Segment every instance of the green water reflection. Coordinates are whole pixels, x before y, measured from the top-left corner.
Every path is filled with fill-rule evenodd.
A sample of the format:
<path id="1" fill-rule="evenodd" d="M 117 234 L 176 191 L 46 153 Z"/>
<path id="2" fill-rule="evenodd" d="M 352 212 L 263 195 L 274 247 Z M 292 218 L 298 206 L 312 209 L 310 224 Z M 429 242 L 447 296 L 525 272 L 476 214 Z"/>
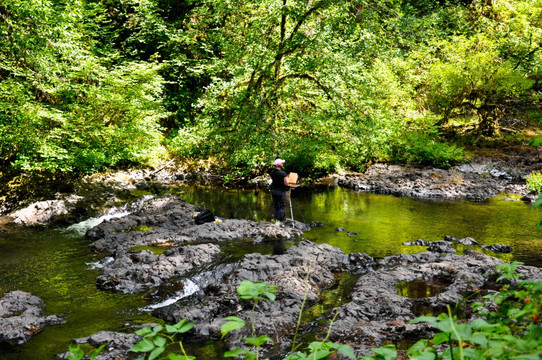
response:
<path id="1" fill-rule="evenodd" d="M 496 256 L 507 261 L 518 260 L 530 265 L 542 266 L 542 233 L 536 229 L 536 224 L 542 216 L 540 210 L 520 202 L 512 202 L 497 198 L 482 203 L 422 201 L 381 195 L 358 193 L 342 189 L 326 188 L 310 191 L 301 188 L 294 191 L 292 201 L 295 219 L 307 222 L 322 222 L 324 226 L 312 229 L 304 237 L 319 243 L 327 243 L 342 248 L 346 253 L 363 252 L 376 257 L 400 253 L 423 252 L 423 247 L 408 247 L 401 243 L 418 239 L 439 240 L 445 235 L 451 235 L 459 238 L 469 236 L 484 244 L 506 244 L 512 246 L 514 252 Z M 66 314 L 66 324 L 49 327 L 31 339 L 27 344 L 18 346 L 0 345 L 0 360 L 53 359 L 55 354 L 66 351 L 69 341 L 74 338 L 87 336 L 101 330 L 124 331 L 126 323 L 159 322 L 140 309 L 149 304 L 138 295 L 112 294 L 97 290 L 95 282 L 100 270 L 90 270 L 88 264 L 100 259 L 90 252 L 87 240 L 81 235 L 61 229 L 53 230 L 28 229 L 17 233 L 0 232 L 0 294 L 17 289 L 30 292 L 42 298 L 46 305 L 44 309 L 48 314 Z M 226 218 L 242 218 L 254 220 L 270 220 L 272 209 L 270 193 L 263 191 L 233 191 L 222 189 L 196 188 L 180 188 L 173 191 L 187 201 L 210 209 L 218 216 Z M 239 259 L 246 252 L 274 253 L 276 249 L 264 243 L 256 244 L 243 239 L 222 245 L 223 251 L 229 252 L 232 259 Z M 322 309 L 314 307 L 312 315 L 318 317 Z M 345 227 L 348 231 L 336 232 L 337 227 Z"/>
<path id="2" fill-rule="evenodd" d="M 423 201 L 384 195 L 360 193 L 338 188 L 326 188 L 319 191 L 294 190 L 292 197 L 292 206 L 295 219 L 307 222 L 324 222 L 324 227 L 314 228 L 305 234 L 306 238 L 319 243 L 326 243 L 339 247 L 348 253 L 363 252 L 375 257 L 381 257 L 401 253 L 413 253 L 425 250 L 422 246 L 406 246 L 402 243 L 419 239 L 432 240 L 442 240 L 446 234 L 457 238 L 472 237 L 482 245 L 503 244 L 512 246 L 513 252 L 509 254 L 495 254 L 489 251 L 483 251 L 506 261 L 517 260 L 533 266 L 542 266 L 542 232 L 536 229 L 536 224 L 542 216 L 540 209 L 535 209 L 530 205 L 517 201 L 509 201 L 502 197 L 498 197 L 479 203 L 464 201 L 447 202 L 443 201 Z M 212 209 L 218 216 L 243 218 L 255 220 L 269 220 L 271 216 L 271 199 L 266 192 L 252 191 L 206 191 L 202 189 L 185 189 L 181 196 L 184 200 Z M 348 230 L 340 232 L 335 230 L 340 227 Z M 482 251 L 480 247 L 468 247 L 478 251 Z M 456 248 L 461 252 L 466 248 L 461 246 Z M 290 217 L 290 209 L 286 211 Z M 348 234 L 350 231 L 358 235 Z"/>
<path id="3" fill-rule="evenodd" d="M 65 314 L 66 324 L 48 327 L 24 345 L 0 345 L 0 359 L 18 360 L 27 359 L 53 359 L 54 355 L 67 350 L 67 346 L 73 338 L 84 337 L 104 329 L 108 330 L 121 329 L 126 322 L 141 323 L 157 320 L 141 312 L 138 308 L 147 304 L 137 295 L 120 295 L 98 291 L 95 285 L 99 270 L 89 270 L 89 263 L 98 260 L 89 252 L 87 240 L 78 235 L 57 230 L 26 230 L 22 233 L 0 235 L 0 296 L 9 291 L 16 290 L 27 291 L 42 298 L 45 304 L 44 311 L 49 314 Z"/>

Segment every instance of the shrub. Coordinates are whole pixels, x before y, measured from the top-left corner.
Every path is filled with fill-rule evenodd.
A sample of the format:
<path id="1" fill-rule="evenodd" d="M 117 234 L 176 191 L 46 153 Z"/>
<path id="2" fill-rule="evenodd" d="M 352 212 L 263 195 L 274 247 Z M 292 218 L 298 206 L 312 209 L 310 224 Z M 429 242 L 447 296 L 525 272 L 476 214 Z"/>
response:
<path id="1" fill-rule="evenodd" d="M 420 131 L 416 131 L 407 133 L 392 146 L 391 156 L 393 161 L 400 162 L 423 165 L 429 165 L 441 168 L 448 168 L 457 163 L 464 161 L 464 149 L 455 145 L 440 142 L 436 139 L 435 135 Z"/>
<path id="2" fill-rule="evenodd" d="M 538 193 L 538 194 L 542 193 L 542 174 L 539 172 L 534 172 L 526 176 L 526 181 L 528 190 L 534 193 Z"/>

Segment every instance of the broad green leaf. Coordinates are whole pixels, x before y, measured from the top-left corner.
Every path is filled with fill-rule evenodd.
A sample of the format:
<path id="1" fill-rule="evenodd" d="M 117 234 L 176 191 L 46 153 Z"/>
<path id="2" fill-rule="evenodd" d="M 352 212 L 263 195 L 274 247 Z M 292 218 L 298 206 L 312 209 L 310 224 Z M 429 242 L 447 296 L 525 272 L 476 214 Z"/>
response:
<path id="1" fill-rule="evenodd" d="M 148 360 L 153 360 L 155 359 L 166 350 L 165 349 L 164 347 L 156 347 L 149 355 Z"/>
<path id="2" fill-rule="evenodd" d="M 462 340 L 466 340 L 471 336 L 472 332 L 472 328 L 467 324 L 456 324 L 458 323 L 454 324 L 455 330 L 455 332 L 452 333 L 455 338 L 456 331 L 459 336 Z M 458 340 L 460 339 L 455 339 Z"/>
<path id="3" fill-rule="evenodd" d="M 287 356 L 284 360 L 309 360 L 308 355 L 302 352 L 296 352 L 293 354 L 291 354 Z"/>
<path id="4" fill-rule="evenodd" d="M 144 338 L 132 347 L 129 351 L 136 352 L 148 352 L 155 348 L 155 346 L 153 342 L 149 339 L 148 338 Z"/>
<path id="5" fill-rule="evenodd" d="M 136 331 L 135 334 L 143 336 L 152 332 L 152 330 L 150 326 L 146 326 Z"/>
<path id="6" fill-rule="evenodd" d="M 425 348 L 427 345 L 427 340 L 425 339 L 421 339 L 414 344 L 408 349 L 407 354 L 411 356 L 423 352 Z"/>
<path id="7" fill-rule="evenodd" d="M 439 344 L 445 343 L 449 341 L 449 334 L 445 333 L 437 333 L 434 337 L 433 339 L 433 343 L 436 345 L 441 345 Z"/>
<path id="8" fill-rule="evenodd" d="M 158 347 L 162 347 L 166 344 L 167 340 L 164 338 L 160 336 L 155 336 L 153 339 L 154 344 Z"/>
<path id="9" fill-rule="evenodd" d="M 392 360 L 396 359 L 397 355 L 397 351 L 395 347 L 395 345 L 391 344 L 390 345 L 386 345 L 379 348 L 374 348 L 370 349 L 373 351 L 377 354 L 381 356 L 386 360 Z"/>
<path id="10" fill-rule="evenodd" d="M 273 341 L 271 338 L 266 335 L 262 335 L 258 337 L 254 337 L 244 338 L 244 341 L 248 344 L 259 347 L 260 346 L 264 344 L 265 342 L 269 342 L 273 343 Z"/>
<path id="11" fill-rule="evenodd" d="M 435 360 L 437 359 L 437 355 L 435 350 L 433 349 L 428 349 L 410 357 L 411 360 Z"/>
<path id="12" fill-rule="evenodd" d="M 232 316 L 222 319 L 228 321 L 222 325 L 221 328 L 222 338 L 230 332 L 230 331 L 239 329 L 243 328 L 246 324 L 246 323 L 243 319 L 233 316 Z"/>
<path id="13" fill-rule="evenodd" d="M 355 359 L 356 357 L 354 352 L 351 346 L 347 345 L 340 345 L 337 347 L 337 351 L 338 351 L 343 355 L 347 357 Z"/>
<path id="14" fill-rule="evenodd" d="M 486 349 L 488 345 L 488 340 L 484 333 L 478 332 L 477 332 L 473 334 L 472 335 L 468 340 L 469 341 L 480 346 L 482 349 Z"/>
<path id="15" fill-rule="evenodd" d="M 156 334 L 160 332 L 164 329 L 162 325 L 158 325 L 153 328 L 153 332 Z"/>
<path id="16" fill-rule="evenodd" d="M 239 348 L 237 348 L 235 349 L 230 351 L 226 351 L 224 354 L 224 357 L 238 357 L 239 355 L 246 354 L 247 350 Z"/>

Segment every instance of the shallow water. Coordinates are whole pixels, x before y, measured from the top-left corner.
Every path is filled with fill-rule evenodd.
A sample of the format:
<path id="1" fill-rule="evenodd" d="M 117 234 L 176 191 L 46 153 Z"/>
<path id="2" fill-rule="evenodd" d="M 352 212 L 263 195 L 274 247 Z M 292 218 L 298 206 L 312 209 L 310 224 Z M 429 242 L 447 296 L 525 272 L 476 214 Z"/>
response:
<path id="1" fill-rule="evenodd" d="M 339 247 L 347 253 L 364 252 L 374 257 L 381 257 L 401 253 L 413 253 L 423 251 L 426 247 L 402 245 L 418 239 L 430 240 L 442 240 L 446 234 L 457 238 L 472 237 L 482 245 L 501 244 L 511 245 L 514 251 L 510 254 L 497 254 L 483 250 L 476 246 L 467 247 L 456 246 L 460 253 L 467 248 L 483 252 L 506 261 L 518 260 L 528 265 L 542 266 L 542 232 L 536 228 L 536 224 L 542 217 L 542 211 L 520 201 L 511 201 L 502 195 L 483 202 L 419 200 L 383 195 L 356 192 L 339 188 L 325 188 L 315 191 L 296 189 L 292 195 L 293 219 L 305 222 L 322 222 L 324 226 L 314 228 L 305 234 L 306 238 L 318 243 L 326 243 Z M 201 189 L 188 189 L 181 195 L 186 201 L 212 209 L 216 215 L 228 218 L 236 217 L 262 221 L 271 220 L 271 199 L 265 192 L 253 191 L 234 192 L 225 190 L 205 191 Z M 288 203 L 286 211 L 289 219 L 292 215 Z M 335 231 L 344 227 L 347 231 Z"/>
<path id="2" fill-rule="evenodd" d="M 423 251 L 424 247 L 403 245 L 401 243 L 418 239 L 440 240 L 447 234 L 458 238 L 470 236 L 482 244 L 508 244 L 514 249 L 511 254 L 496 254 L 485 252 L 507 261 L 518 260 L 530 265 L 542 266 L 542 232 L 535 227 L 542 215 L 541 211 L 523 203 L 496 198 L 481 203 L 461 202 L 421 201 L 390 196 L 354 192 L 337 188 L 325 188 L 310 191 L 299 188 L 294 191 L 292 197 L 293 216 L 297 220 L 308 222 L 322 222 L 324 226 L 313 229 L 305 234 L 306 238 L 319 243 L 325 242 L 341 248 L 347 253 L 365 252 L 374 257 Z M 27 230 L 15 232 L 0 232 L 0 297 L 6 292 L 18 289 L 30 292 L 42 298 L 46 305 L 44 309 L 47 314 L 66 314 L 66 324 L 46 328 L 24 345 L 0 345 L 0 360 L 54 359 L 54 355 L 66 351 L 70 339 L 89 335 L 101 330 L 126 331 L 125 323 L 160 322 L 147 314 L 149 303 L 142 299 L 141 294 L 131 295 L 110 294 L 96 289 L 95 280 L 100 272 L 91 265 L 102 257 L 91 253 L 86 239 L 81 234 L 81 226 L 68 229 Z M 208 208 L 218 216 L 226 218 L 242 218 L 254 220 L 271 220 L 271 195 L 261 191 L 234 191 L 204 188 L 181 188 L 174 191 L 187 201 Z M 254 244 L 244 241 L 223 246 L 224 251 L 231 251 L 233 257 L 237 258 L 250 251 L 273 252 L 272 246 L 264 244 Z M 340 227 L 348 231 L 335 231 Z M 471 249 L 482 251 L 477 246 Z M 465 247 L 459 246 L 460 253 Z"/>

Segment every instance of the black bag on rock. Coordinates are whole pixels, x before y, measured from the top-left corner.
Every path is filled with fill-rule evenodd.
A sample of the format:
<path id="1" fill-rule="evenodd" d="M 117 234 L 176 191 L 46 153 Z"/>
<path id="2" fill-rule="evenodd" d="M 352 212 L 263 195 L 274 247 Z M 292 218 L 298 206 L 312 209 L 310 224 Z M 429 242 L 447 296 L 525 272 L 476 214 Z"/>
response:
<path id="1" fill-rule="evenodd" d="M 199 225 L 202 224 L 209 222 L 213 222 L 215 221 L 215 217 L 213 213 L 211 211 L 207 210 L 204 210 L 198 214 L 195 219 L 195 223 Z"/>

